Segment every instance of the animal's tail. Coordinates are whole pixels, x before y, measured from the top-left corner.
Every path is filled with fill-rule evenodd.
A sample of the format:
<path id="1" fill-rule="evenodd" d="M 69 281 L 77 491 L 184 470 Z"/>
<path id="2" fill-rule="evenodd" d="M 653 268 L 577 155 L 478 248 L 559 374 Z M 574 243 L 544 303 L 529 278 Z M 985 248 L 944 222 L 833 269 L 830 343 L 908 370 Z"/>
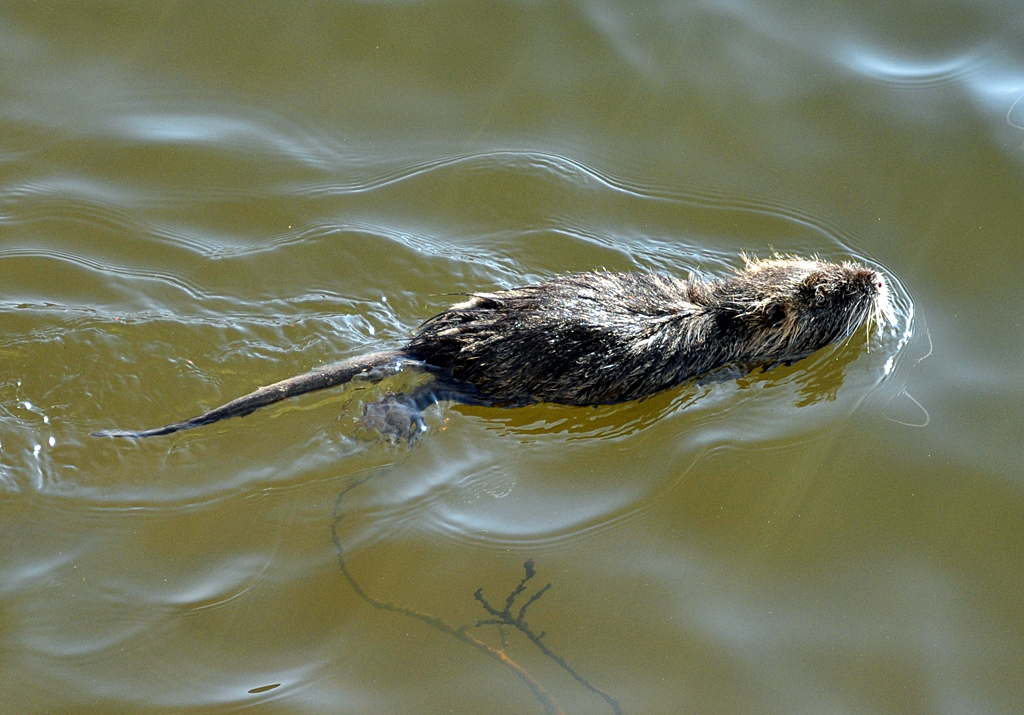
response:
<path id="1" fill-rule="evenodd" d="M 94 433 L 93 436 L 138 438 L 163 435 L 212 423 L 227 418 L 245 416 L 260 408 L 291 397 L 344 384 L 355 378 L 361 378 L 376 382 L 400 370 L 403 363 L 409 361 L 403 352 L 396 350 L 379 352 L 353 358 L 319 368 L 303 374 L 266 386 L 195 417 L 160 427 L 142 431 L 124 430 L 106 430 Z"/>

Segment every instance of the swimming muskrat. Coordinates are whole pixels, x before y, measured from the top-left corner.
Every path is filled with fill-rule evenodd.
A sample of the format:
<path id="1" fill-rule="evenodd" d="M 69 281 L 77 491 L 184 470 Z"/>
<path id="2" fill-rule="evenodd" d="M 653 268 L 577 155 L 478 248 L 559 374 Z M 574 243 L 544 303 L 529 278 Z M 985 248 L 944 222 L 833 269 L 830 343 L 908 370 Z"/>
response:
<path id="1" fill-rule="evenodd" d="M 710 280 L 692 277 L 687 280 L 653 274 L 586 272 L 509 290 L 473 294 L 425 322 L 404 347 L 351 358 L 269 385 L 196 417 L 145 431 L 113 430 L 98 432 L 96 436 L 145 437 L 161 435 L 251 413 L 259 408 L 297 395 L 345 384 L 357 377 L 376 382 L 410 365 L 432 377 L 409 398 L 418 409 L 440 399 L 479 405 L 513 407 L 539 402 L 581 406 L 617 403 L 641 398 L 729 365 L 744 370 L 796 361 L 853 333 L 858 327 L 891 318 L 886 281 L 881 273 L 853 262 L 835 263 L 779 255 L 767 260 L 744 258 L 745 267 L 726 277 Z"/>

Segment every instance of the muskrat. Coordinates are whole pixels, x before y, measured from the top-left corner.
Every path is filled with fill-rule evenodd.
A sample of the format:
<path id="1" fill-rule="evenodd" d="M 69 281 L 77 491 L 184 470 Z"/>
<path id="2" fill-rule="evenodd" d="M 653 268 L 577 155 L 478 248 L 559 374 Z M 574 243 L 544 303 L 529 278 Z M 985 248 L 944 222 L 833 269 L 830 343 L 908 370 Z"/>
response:
<path id="1" fill-rule="evenodd" d="M 745 267 L 726 277 L 708 280 L 692 277 L 686 280 L 656 274 L 589 272 L 570 275 L 514 289 L 474 294 L 423 323 L 404 347 L 351 358 L 269 385 L 190 419 L 143 431 L 113 430 L 98 432 L 96 436 L 143 437 L 162 435 L 252 413 L 256 409 L 298 395 L 344 384 L 356 378 L 377 382 L 409 365 L 429 374 L 430 379 L 412 395 L 410 403 L 420 408 L 440 399 L 478 405 L 514 407 L 540 402 L 579 406 L 613 404 L 641 398 L 727 366 L 749 371 L 757 367 L 791 363 L 852 334 L 858 327 L 891 318 L 886 280 L 880 272 L 852 262 L 836 263 L 777 255 L 770 260 L 744 258 Z"/>

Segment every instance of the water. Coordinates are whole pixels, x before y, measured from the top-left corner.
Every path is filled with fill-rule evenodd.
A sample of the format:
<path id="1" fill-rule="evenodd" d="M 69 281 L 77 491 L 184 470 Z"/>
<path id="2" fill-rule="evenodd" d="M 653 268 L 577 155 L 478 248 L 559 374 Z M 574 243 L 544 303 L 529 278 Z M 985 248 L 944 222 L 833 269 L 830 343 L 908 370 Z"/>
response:
<path id="1" fill-rule="evenodd" d="M 0 551 L 0 712 L 374 712 L 759 713 L 1013 713 L 1024 698 L 1024 460 L 1021 456 L 1021 256 L 1024 143 L 1024 17 L 1016 4 L 818 6 L 790 3 L 466 3 L 6 4 L 0 15 Z M 161 426 L 320 364 L 402 342 L 418 324 L 468 291 L 496 289 L 594 267 L 713 275 L 772 251 L 864 260 L 884 270 L 893 283 L 897 323 L 867 342 L 862 335 L 795 365 L 726 382 L 685 386 L 641 402 L 587 410 L 543 405 L 514 410 L 439 405 L 426 413 L 427 433 L 413 448 L 376 439 L 360 425 L 361 407 L 388 386 L 319 393 L 197 430 L 138 442 L 90 438 L 93 430 Z M 513 626 L 483 625 L 522 581 L 510 617 L 550 583 L 523 616 L 548 653 Z"/>

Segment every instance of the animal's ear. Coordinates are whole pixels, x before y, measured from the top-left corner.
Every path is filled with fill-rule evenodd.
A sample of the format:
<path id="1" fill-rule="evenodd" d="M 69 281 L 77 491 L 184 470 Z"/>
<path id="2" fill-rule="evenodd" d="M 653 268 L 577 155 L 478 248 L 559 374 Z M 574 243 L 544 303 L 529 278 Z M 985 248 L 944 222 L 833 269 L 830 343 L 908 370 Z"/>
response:
<path id="1" fill-rule="evenodd" d="M 769 327 L 777 327 L 785 322 L 786 318 L 786 308 L 779 302 L 772 302 L 767 304 L 764 308 L 764 314 L 766 322 Z"/>

